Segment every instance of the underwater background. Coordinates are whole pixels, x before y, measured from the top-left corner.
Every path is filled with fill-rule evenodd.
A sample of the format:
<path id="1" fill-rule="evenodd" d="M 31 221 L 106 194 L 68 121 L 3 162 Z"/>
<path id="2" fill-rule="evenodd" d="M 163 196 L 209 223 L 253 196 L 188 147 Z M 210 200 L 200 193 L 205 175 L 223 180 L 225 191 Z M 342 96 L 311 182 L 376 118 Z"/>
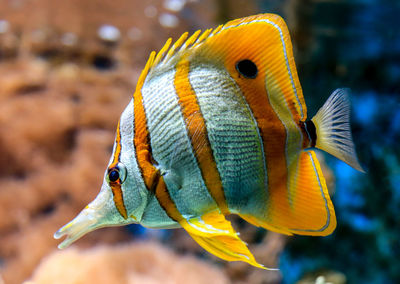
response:
<path id="1" fill-rule="evenodd" d="M 323 283 L 322 278 L 331 283 L 400 283 L 400 0 L 169 0 L 84 0 L 0 0 L 0 283 L 216 283 Z M 278 13 L 287 22 L 293 42 L 295 59 L 308 110 L 308 116 L 312 117 L 336 88 L 347 87 L 352 90 L 352 131 L 359 158 L 366 173 L 360 173 L 325 153 L 320 153 L 337 217 L 338 227 L 330 237 L 284 236 L 256 228 L 236 218 L 231 218 L 257 259 L 269 267 L 280 267 L 280 272 L 262 271 L 244 263 L 228 263 L 215 258 L 203 250 L 182 230 L 160 230 L 146 229 L 138 225 L 102 229 L 89 234 L 64 251 L 57 251 L 58 241 L 53 239 L 53 233 L 73 217 L 98 194 L 112 147 L 117 120 L 131 97 L 138 77 L 151 51 L 160 49 L 169 36 L 176 40 L 182 32 L 213 27 L 232 19 L 265 12 Z"/>

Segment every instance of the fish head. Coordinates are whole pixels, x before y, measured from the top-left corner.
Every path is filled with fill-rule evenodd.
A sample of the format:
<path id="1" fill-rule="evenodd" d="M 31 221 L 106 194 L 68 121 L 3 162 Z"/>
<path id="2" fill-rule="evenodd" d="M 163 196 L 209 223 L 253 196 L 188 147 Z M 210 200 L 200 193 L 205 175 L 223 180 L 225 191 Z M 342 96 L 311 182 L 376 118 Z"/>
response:
<path id="1" fill-rule="evenodd" d="M 135 151 L 133 144 L 133 102 L 131 101 L 121 116 L 118 126 L 112 155 L 107 168 L 104 174 L 103 183 L 100 191 L 96 198 L 81 211 L 74 219 L 64 226 L 53 235 L 57 239 L 66 236 L 64 240 L 59 246 L 59 248 L 65 248 L 84 235 L 98 228 L 125 225 L 135 223 L 140 223 L 143 214 L 150 198 L 150 194 L 143 183 L 140 183 L 141 175 L 137 165 Z"/>

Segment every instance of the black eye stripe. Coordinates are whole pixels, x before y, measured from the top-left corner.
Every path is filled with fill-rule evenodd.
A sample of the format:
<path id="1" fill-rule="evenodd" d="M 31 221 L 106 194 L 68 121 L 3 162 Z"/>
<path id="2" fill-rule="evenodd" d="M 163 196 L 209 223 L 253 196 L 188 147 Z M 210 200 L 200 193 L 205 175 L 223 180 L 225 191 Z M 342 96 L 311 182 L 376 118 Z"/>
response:
<path id="1" fill-rule="evenodd" d="M 243 59 L 245 60 L 238 61 L 236 64 L 236 68 L 239 73 L 243 76 L 247 78 L 253 79 L 257 77 L 258 71 L 258 69 L 255 63 L 252 61 L 248 59 Z"/>

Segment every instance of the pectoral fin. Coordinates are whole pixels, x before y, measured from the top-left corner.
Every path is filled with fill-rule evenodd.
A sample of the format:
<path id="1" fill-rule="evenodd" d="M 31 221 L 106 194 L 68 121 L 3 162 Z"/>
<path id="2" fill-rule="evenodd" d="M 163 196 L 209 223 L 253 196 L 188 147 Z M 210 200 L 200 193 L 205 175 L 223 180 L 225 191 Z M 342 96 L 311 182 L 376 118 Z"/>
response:
<path id="1" fill-rule="evenodd" d="M 188 219 L 181 222 L 182 226 L 199 245 L 209 252 L 227 261 L 243 261 L 260 268 L 269 269 L 258 263 L 243 241 L 239 238 L 238 233 L 234 230 L 229 221 L 225 219 L 225 216 L 215 210 L 200 217 Z"/>

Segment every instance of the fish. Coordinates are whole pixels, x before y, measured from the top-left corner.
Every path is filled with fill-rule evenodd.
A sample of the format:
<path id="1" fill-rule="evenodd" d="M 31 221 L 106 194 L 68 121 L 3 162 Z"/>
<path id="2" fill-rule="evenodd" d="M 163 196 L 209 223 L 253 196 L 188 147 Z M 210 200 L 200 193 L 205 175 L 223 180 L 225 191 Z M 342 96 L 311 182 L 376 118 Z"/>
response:
<path id="1" fill-rule="evenodd" d="M 58 248 L 64 248 L 89 232 L 102 227 L 125 225 L 135 223 L 150 228 L 183 228 L 199 245 L 212 254 L 227 261 L 243 261 L 260 268 L 269 269 L 257 261 L 226 216 L 234 214 L 255 226 L 287 235 L 327 236 L 336 229 L 336 216 L 323 173 L 314 149 L 320 149 L 343 161 L 358 171 L 363 171 L 356 154 L 350 127 L 350 90 L 343 88 L 335 90 L 313 118 L 307 119 L 307 109 L 296 69 L 289 31 L 283 19 L 276 14 L 260 14 L 230 21 L 213 29 L 198 31 L 190 36 L 186 31 L 174 44 L 169 38 L 158 53 L 152 52 L 138 80 L 133 97 L 119 119 L 113 150 L 98 196 L 71 221 L 54 234 L 56 239 L 67 236 Z"/>

